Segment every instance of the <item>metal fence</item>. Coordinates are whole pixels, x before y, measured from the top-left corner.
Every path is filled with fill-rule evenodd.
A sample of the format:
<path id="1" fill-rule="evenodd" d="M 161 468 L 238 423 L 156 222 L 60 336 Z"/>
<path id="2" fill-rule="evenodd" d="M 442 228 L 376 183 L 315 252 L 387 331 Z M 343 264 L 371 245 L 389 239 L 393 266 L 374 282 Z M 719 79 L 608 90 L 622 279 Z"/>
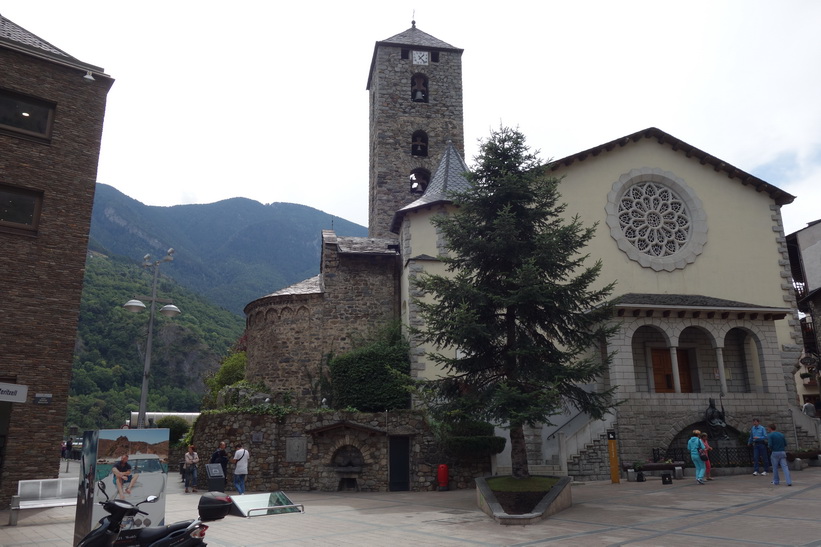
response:
<path id="1" fill-rule="evenodd" d="M 749 467 L 753 466 L 753 451 L 752 447 L 743 446 L 741 447 L 715 447 L 709 453 L 710 462 L 712 467 Z M 694 467 L 690 453 L 686 448 L 671 448 L 667 449 L 653 449 L 653 462 L 659 462 L 669 460 L 685 462 L 685 467 Z"/>

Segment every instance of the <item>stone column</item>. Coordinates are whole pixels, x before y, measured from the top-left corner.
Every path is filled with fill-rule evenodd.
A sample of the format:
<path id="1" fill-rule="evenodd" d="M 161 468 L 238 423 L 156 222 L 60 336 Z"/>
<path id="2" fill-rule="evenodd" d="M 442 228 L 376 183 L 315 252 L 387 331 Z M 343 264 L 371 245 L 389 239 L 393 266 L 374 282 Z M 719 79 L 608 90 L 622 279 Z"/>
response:
<path id="1" fill-rule="evenodd" d="M 678 364 L 677 355 L 677 346 L 672 346 L 669 348 L 671 359 L 672 370 L 674 385 L 674 393 L 681 393 L 681 383 Z"/>
<path id="2" fill-rule="evenodd" d="M 720 383 L 720 389 L 723 394 L 728 394 L 728 389 L 726 379 L 726 375 L 724 366 L 723 355 L 723 347 L 716 347 L 715 350 Z"/>

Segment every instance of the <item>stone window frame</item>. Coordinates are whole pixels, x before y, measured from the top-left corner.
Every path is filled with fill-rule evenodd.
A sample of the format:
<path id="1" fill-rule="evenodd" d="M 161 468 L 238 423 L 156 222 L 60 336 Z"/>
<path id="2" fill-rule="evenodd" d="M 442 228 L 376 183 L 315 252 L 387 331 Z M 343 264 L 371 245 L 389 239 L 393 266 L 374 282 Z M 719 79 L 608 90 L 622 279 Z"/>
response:
<path id="1" fill-rule="evenodd" d="M 423 130 L 417 130 L 412 134 L 411 141 L 411 155 L 415 157 L 428 157 L 428 134 Z"/>
<path id="2" fill-rule="evenodd" d="M 43 192 L 19 187 L 0 182 L 0 231 L 25 235 L 37 235 L 39 227 L 40 218 L 42 209 Z M 24 201 L 25 209 L 24 213 L 30 217 L 30 221 L 22 222 L 6 218 L 8 208 L 18 208 L 22 205 L 13 201 L 14 196 L 19 196 Z"/>
<path id="3" fill-rule="evenodd" d="M 621 175 L 612 185 L 612 189 L 608 194 L 605 209 L 611 237 L 616 241 L 619 248 L 632 260 L 639 263 L 643 267 L 659 271 L 672 271 L 685 268 L 689 264 L 693 263 L 702 252 L 707 242 L 708 227 L 706 214 L 701 201 L 692 189 L 686 183 L 684 179 L 671 172 L 656 168 L 642 167 Z M 691 225 L 689 237 L 687 243 L 673 254 L 662 257 L 656 257 L 644 253 L 634 246 L 623 233 L 618 216 L 619 203 L 627 191 L 637 183 L 652 182 L 667 187 L 685 204 Z"/>
<path id="4" fill-rule="evenodd" d="M 410 98 L 412 102 L 419 103 L 429 103 L 429 79 L 427 75 L 421 72 L 415 72 L 410 79 Z M 417 92 L 421 92 L 422 94 L 421 98 L 417 98 Z"/>
<path id="5" fill-rule="evenodd" d="M 412 170 L 409 176 L 409 190 L 411 194 L 418 195 L 423 195 L 430 182 L 432 176 L 429 170 L 422 168 L 417 168 Z"/>

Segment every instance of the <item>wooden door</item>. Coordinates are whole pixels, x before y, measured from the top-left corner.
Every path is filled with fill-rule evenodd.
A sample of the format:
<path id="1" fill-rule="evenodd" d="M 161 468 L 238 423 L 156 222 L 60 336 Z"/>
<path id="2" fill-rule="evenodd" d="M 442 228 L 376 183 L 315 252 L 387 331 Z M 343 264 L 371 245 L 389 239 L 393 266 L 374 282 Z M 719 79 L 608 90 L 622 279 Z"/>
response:
<path id="1" fill-rule="evenodd" d="M 656 393 L 675 393 L 672 369 L 672 363 L 669 349 L 663 348 L 654 348 L 652 351 L 652 363 L 654 383 Z M 693 388 L 692 377 L 690 371 L 689 355 L 686 350 L 678 349 L 677 353 L 678 367 L 682 393 L 693 393 Z"/>

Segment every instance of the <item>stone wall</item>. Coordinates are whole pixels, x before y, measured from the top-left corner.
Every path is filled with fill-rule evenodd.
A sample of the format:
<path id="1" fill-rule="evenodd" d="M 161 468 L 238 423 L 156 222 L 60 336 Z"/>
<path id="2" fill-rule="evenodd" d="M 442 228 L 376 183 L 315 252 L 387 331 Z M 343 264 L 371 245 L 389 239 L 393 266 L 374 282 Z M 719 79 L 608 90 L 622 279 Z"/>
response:
<path id="1" fill-rule="evenodd" d="M 421 168 L 433 173 L 438 165 L 448 141 L 452 141 L 457 151 L 464 157 L 464 142 L 461 50 L 439 51 L 439 62 L 431 62 L 427 65 L 413 65 L 411 59 L 402 59 L 402 50 L 411 47 L 378 43 L 369 80 L 370 102 L 370 180 L 369 236 L 384 237 L 389 235 L 394 213 L 420 196 L 410 191 L 409 175 L 415 169 Z M 414 102 L 411 98 L 411 78 L 420 72 L 428 78 L 429 98 L 428 102 Z M 411 156 L 412 134 L 418 130 L 426 131 L 429 143 L 427 156 Z"/>
<path id="2" fill-rule="evenodd" d="M 321 400 L 320 383 L 329 355 L 348 352 L 357 339 L 368 339 L 397 317 L 398 249 L 391 248 L 392 240 L 371 240 L 364 238 L 339 238 L 331 231 L 324 231 L 321 270 L 320 276 L 252 302 L 246 308 L 247 358 L 246 379 L 263 382 L 275 393 L 289 393 L 292 401 L 306 407 L 318 407 Z"/>
<path id="3" fill-rule="evenodd" d="M 609 480 L 611 478 L 610 471 L 610 460 L 609 456 L 607 434 L 602 434 L 600 438 L 595 440 L 577 455 L 573 455 L 567 463 L 568 475 L 576 480 L 587 481 Z"/>
<path id="4" fill-rule="evenodd" d="M 27 402 L 0 402 L 0 435 L 5 441 L 0 451 L 0 507 L 7 507 L 19 480 L 53 478 L 57 476 L 60 454 L 59 445 L 65 421 L 91 214 L 107 92 L 114 81 L 97 73 L 93 82 L 84 81 L 85 71 L 23 54 L 1 46 L 0 51 L 1 88 L 55 104 L 51 138 L 40 138 L 19 134 L 12 130 L 0 130 L 0 184 L 40 193 L 42 207 L 37 231 L 27 233 L 0 226 L 0 295 L 0 382 L 29 386 Z M 34 402 L 35 394 L 49 394 L 39 405 Z"/>
<path id="5" fill-rule="evenodd" d="M 360 491 L 389 491 L 390 441 L 394 438 L 409 438 L 410 461 L 409 488 L 413 491 L 435 490 L 439 464 L 449 464 L 451 488 L 474 488 L 474 477 L 490 475 L 490 457 L 479 461 L 455 462 L 442 454 L 421 412 L 401 411 L 386 413 L 365 413 L 334 411 L 314 411 L 289 415 L 279 420 L 267 415 L 235 414 L 202 414 L 194 425 L 194 442 L 202 459 L 206 462 L 220 441 L 225 441 L 232 451 L 236 442 L 240 442 L 250 451 L 248 491 L 272 491 L 276 490 L 299 491 L 337 491 L 343 478 L 354 478 Z M 333 460 L 338 449 L 354 445 L 364 460 L 360 470 L 343 474 Z M 205 488 L 207 480 L 204 470 L 200 474 L 200 486 Z M 229 463 L 229 485 L 232 467 Z"/>

